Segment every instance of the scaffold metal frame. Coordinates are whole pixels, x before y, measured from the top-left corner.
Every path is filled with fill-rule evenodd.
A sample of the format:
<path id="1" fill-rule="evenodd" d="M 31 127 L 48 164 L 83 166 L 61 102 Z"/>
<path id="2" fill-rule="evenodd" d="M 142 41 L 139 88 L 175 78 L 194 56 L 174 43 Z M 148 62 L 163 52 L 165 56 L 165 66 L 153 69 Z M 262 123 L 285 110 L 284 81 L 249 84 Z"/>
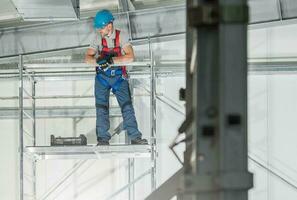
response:
<path id="1" fill-rule="evenodd" d="M 151 141 L 149 145 L 121 145 L 99 146 L 54 147 L 52 146 L 36 146 L 36 95 L 36 87 L 35 70 L 48 68 L 41 65 L 39 66 L 25 65 L 24 62 L 23 55 L 19 55 L 19 62 L 18 66 L 19 74 L 19 140 L 20 187 L 20 200 L 27 198 L 25 197 L 36 200 L 36 161 L 43 159 L 78 159 L 83 160 L 90 159 L 113 158 L 128 158 L 128 184 L 110 196 L 114 196 L 127 189 L 129 189 L 129 199 L 134 199 L 134 184 L 139 180 L 149 174 L 151 174 L 151 191 L 155 190 L 156 186 L 156 158 L 157 154 L 156 141 L 156 86 L 153 50 L 152 50 L 150 38 L 148 40 L 150 61 L 148 62 L 123 63 L 119 65 L 112 65 L 115 66 L 125 66 L 135 69 L 135 67 L 142 67 L 149 68 L 150 88 L 150 118 L 151 126 L 150 135 Z M 33 187 L 33 194 L 24 194 L 24 180 L 25 176 L 24 169 L 24 158 L 29 158 L 32 162 L 33 175 L 32 179 Z M 134 180 L 134 158 L 138 158 L 141 157 L 151 157 L 151 168 Z M 31 134 L 30 131 L 25 130 L 24 125 L 24 119 L 31 119 L 32 123 L 32 132 L 31 138 L 32 144 L 27 146 L 25 145 L 24 136 Z M 85 64 L 74 64 L 75 69 L 79 69 L 94 68 L 94 66 Z M 31 93 L 24 88 L 24 82 L 25 78 L 29 80 L 31 84 Z M 27 107 L 24 106 L 24 100 L 28 99 L 32 99 L 31 109 Z M 80 166 L 80 164 L 72 169 L 66 178 L 72 175 Z M 53 191 L 48 191 L 39 198 L 44 200 Z M 58 188 L 65 179 L 65 177 L 56 184 Z M 61 65 L 54 64 L 54 68 L 58 69 Z M 55 96 L 51 98 L 59 98 L 59 96 Z M 76 96 L 73 98 L 80 98 L 80 96 Z M 31 111 L 31 115 L 28 113 Z"/>

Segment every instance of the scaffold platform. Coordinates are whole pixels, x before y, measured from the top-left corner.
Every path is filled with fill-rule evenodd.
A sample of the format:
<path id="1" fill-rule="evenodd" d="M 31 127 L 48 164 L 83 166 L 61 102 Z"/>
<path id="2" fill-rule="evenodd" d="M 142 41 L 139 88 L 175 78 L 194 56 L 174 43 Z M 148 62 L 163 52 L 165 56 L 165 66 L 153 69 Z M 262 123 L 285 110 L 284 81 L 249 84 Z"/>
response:
<path id="1" fill-rule="evenodd" d="M 151 145 L 135 145 L 117 144 L 113 144 L 115 145 L 97 146 L 96 145 L 78 146 L 28 146 L 24 148 L 24 153 L 33 158 L 37 160 L 58 159 L 82 159 L 80 160 L 89 159 L 97 159 L 106 158 L 110 159 L 117 158 L 142 158 L 151 156 Z"/>

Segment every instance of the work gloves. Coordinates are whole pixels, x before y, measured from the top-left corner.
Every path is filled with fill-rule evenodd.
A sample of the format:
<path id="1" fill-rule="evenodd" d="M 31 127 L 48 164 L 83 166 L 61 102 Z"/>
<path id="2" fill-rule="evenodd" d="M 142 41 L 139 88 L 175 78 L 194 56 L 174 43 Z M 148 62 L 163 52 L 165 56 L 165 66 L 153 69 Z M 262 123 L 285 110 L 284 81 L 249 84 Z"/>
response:
<path id="1" fill-rule="evenodd" d="M 110 64 L 114 64 L 113 63 L 112 55 L 107 55 L 103 57 L 99 57 L 96 62 L 97 62 L 98 66 L 102 69 L 103 69 L 107 68 Z"/>

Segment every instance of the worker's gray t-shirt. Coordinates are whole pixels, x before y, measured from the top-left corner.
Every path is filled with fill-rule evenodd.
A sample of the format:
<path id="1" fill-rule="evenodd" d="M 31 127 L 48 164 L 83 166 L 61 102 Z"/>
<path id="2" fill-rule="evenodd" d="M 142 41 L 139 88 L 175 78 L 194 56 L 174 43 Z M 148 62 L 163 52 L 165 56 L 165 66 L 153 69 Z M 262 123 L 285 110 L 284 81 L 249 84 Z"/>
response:
<path id="1" fill-rule="evenodd" d="M 89 47 L 95 49 L 97 52 L 98 55 L 102 49 L 102 38 L 100 34 L 96 32 L 96 33 L 92 41 L 91 42 Z M 125 55 L 125 53 L 122 48 L 127 45 L 131 45 L 129 41 L 129 35 L 125 32 L 120 30 L 120 33 L 119 38 L 121 50 L 123 55 Z M 115 46 L 115 42 L 114 42 L 116 35 L 116 28 L 114 28 L 113 32 L 110 37 L 106 36 L 104 37 L 106 40 L 108 48 L 114 48 Z"/>

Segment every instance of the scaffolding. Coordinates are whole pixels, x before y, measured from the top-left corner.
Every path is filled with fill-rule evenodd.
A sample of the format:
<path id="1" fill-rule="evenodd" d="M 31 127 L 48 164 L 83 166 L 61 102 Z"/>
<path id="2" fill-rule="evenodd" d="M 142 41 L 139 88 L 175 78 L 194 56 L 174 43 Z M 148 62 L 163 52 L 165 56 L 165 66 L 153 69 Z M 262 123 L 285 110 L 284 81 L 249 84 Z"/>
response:
<path id="1" fill-rule="evenodd" d="M 84 146 L 36 146 L 36 121 L 37 113 L 36 100 L 44 98 L 90 98 L 91 96 L 65 96 L 38 97 L 36 94 L 36 69 L 47 69 L 49 65 L 45 66 L 41 65 L 34 66 L 34 64 L 24 64 L 23 55 L 19 55 L 19 64 L 18 62 L 19 77 L 19 135 L 20 179 L 20 200 L 27 199 L 37 199 L 36 189 L 36 163 L 38 160 L 57 159 L 79 159 L 80 161 L 75 164 L 73 168 L 69 170 L 65 176 L 48 191 L 40 197 L 38 199 L 45 199 L 54 191 L 79 168 L 83 165 L 84 161 L 88 159 L 115 158 L 128 158 L 128 184 L 109 196 L 110 199 L 128 188 L 129 195 L 129 199 L 134 199 L 134 186 L 137 181 L 149 174 L 151 175 L 151 190 L 156 190 L 156 159 L 157 155 L 156 142 L 156 80 L 155 63 L 150 40 L 149 41 L 149 56 L 150 58 L 148 62 L 143 62 L 123 63 L 119 65 L 113 64 L 112 67 L 121 66 L 127 66 L 128 69 L 143 68 L 149 70 L 150 86 L 149 92 L 150 100 L 150 144 L 146 145 L 121 145 L 99 146 L 90 145 Z M 151 162 L 151 167 L 138 177 L 134 178 L 134 166 L 135 158 L 150 158 Z M 71 67 L 76 69 L 76 71 L 94 74 L 94 67 L 83 63 L 68 63 Z M 29 177 L 24 171 L 24 159 L 27 158 L 32 161 L 32 177 Z M 29 180 L 32 184 L 32 193 L 25 193 L 24 188 L 24 179 Z M 57 64 L 53 64 L 49 67 L 52 69 L 65 67 L 65 64 L 61 65 Z M 24 100 L 31 100 L 31 108 L 25 107 Z M 118 108 L 113 108 L 115 111 L 110 115 L 121 116 Z M 23 81 L 28 80 L 30 84 L 30 90 L 26 89 Z M 26 145 L 24 141 L 25 137 L 30 137 L 31 145 Z M 24 124 L 26 120 L 30 120 L 30 129 L 25 128 Z M 66 116 L 76 116 L 77 113 L 71 113 Z M 42 117 L 46 117 L 49 113 L 45 112 Z M 94 114 L 89 116 L 94 118 Z"/>

